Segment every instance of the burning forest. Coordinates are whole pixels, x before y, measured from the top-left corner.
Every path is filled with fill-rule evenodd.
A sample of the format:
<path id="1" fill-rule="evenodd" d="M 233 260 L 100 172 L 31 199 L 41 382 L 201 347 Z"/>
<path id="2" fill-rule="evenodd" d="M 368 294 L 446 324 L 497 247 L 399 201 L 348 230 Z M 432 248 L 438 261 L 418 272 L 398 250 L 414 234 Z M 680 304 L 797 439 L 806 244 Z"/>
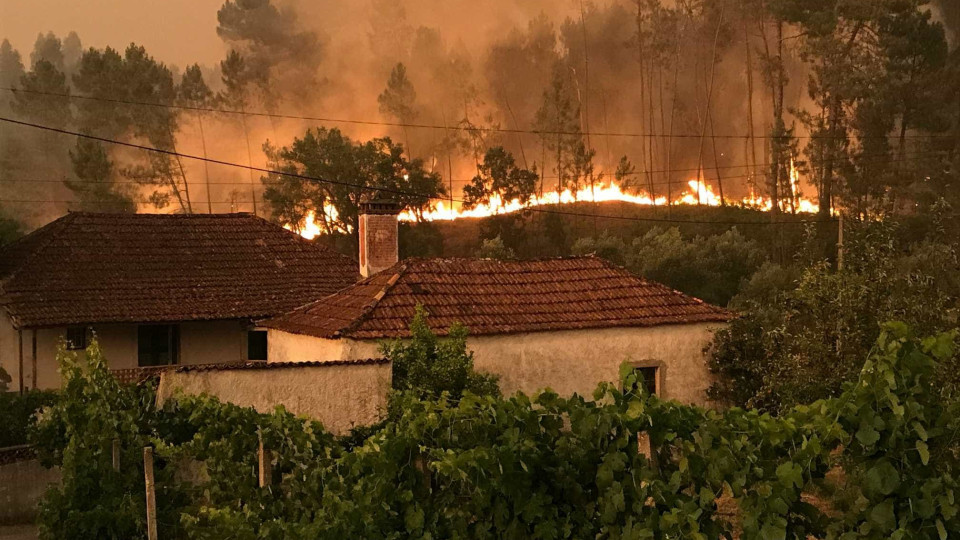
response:
<path id="1" fill-rule="evenodd" d="M 472 3 L 384 0 L 350 3 L 246 0 L 188 9 L 217 16 L 206 46 L 192 57 L 133 39 L 91 47 L 72 28 L 4 41 L 0 51 L 0 102 L 5 122 L 0 167 L 0 212 L 29 229 L 68 209 L 178 213 L 247 211 L 304 231 L 352 230 L 358 203 L 379 193 L 395 192 L 405 203 L 404 219 L 422 221 L 498 215 L 536 206 L 612 201 L 646 205 L 738 205 L 763 211 L 831 215 L 839 208 L 859 216 L 917 208 L 949 181 L 956 152 L 956 98 L 946 91 L 957 57 L 948 53 L 957 14 L 949 5 L 892 6 L 868 15 L 842 13 L 830 28 L 821 28 L 785 1 L 697 2 L 661 0 L 476 5 Z M 876 39 L 877 32 L 895 22 L 926 39 L 924 48 L 905 52 Z M 859 82 L 848 73 L 885 72 L 887 86 Z M 845 44 L 843 58 L 826 54 L 834 44 Z M 938 111 L 921 104 L 944 103 Z"/>

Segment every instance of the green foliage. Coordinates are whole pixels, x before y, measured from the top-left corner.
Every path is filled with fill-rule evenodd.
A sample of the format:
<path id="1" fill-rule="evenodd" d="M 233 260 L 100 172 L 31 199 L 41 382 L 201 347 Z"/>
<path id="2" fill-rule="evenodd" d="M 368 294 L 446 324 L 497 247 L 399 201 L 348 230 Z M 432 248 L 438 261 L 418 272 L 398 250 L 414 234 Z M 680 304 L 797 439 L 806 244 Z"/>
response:
<path id="1" fill-rule="evenodd" d="M 477 257 L 490 259 L 505 260 L 516 259 L 516 254 L 514 250 L 505 245 L 500 235 L 497 235 L 496 237 L 482 241 L 480 249 L 477 253 Z"/>
<path id="2" fill-rule="evenodd" d="M 0 448 L 28 444 L 28 433 L 35 421 L 35 413 L 54 402 L 56 394 L 51 391 L 30 390 L 22 394 L 6 391 L 11 377 L 0 368 Z"/>
<path id="3" fill-rule="evenodd" d="M 0 247 L 1 247 L 19 238 L 23 233 L 22 225 L 16 220 L 0 214 Z"/>
<path id="4" fill-rule="evenodd" d="M 48 538 L 143 538 L 142 446 L 157 447 L 157 492 L 162 537 L 211 539 L 352 538 L 691 538 L 707 540 L 731 539 L 735 526 L 744 540 L 827 538 L 942 538 L 959 529 L 956 438 L 960 433 L 957 407 L 945 405 L 931 389 L 940 362 L 952 357 L 956 332 L 920 339 L 900 323 L 887 325 L 858 377 L 836 398 L 790 409 L 777 417 L 737 408 L 709 411 L 619 389 L 638 387 L 634 371 L 625 368 L 622 384 L 601 383 L 591 400 L 546 392 L 530 397 L 520 394 L 504 399 L 495 395 L 400 393 L 395 396 L 397 414 L 343 446 L 317 424 L 282 411 L 267 415 L 204 397 L 178 397 L 157 410 L 150 387 L 120 387 L 107 371 L 95 343 L 88 352 L 89 365 L 61 352 L 66 385 L 58 403 L 44 413 L 36 438 L 46 460 L 61 465 L 65 482 L 49 492 L 41 511 L 42 534 Z M 851 507 L 828 517 L 804 497 L 838 465 L 844 468 L 843 480 L 857 494 Z M 462 345 L 445 347 L 420 328 L 412 346 L 398 349 L 409 357 L 464 356 Z M 271 453 L 272 483 L 262 488 L 257 483 L 256 450 L 260 440 Z M 108 446 L 115 437 L 122 442 L 121 473 L 111 469 Z M 722 496 L 739 508 L 733 524 L 717 505 Z"/>
<path id="5" fill-rule="evenodd" d="M 493 196 L 505 203 L 517 200 L 524 205 L 535 193 L 539 177 L 535 169 L 529 170 L 517 166 L 513 155 L 502 147 L 502 146 L 489 148 L 484 156 L 483 161 L 478 167 L 478 174 L 464 188 L 464 208 L 470 209 L 480 205 L 489 205 Z"/>
<path id="6" fill-rule="evenodd" d="M 412 257 L 420 257 L 425 258 L 442 256 L 444 252 L 444 237 L 435 222 L 427 221 L 417 223 L 399 222 L 398 247 L 401 260 Z M 352 256 L 357 252 L 356 246 L 352 245 L 347 253 Z"/>
<path id="7" fill-rule="evenodd" d="M 572 246 L 571 251 L 573 255 L 588 255 L 592 254 L 600 257 L 618 265 L 626 265 L 627 248 L 624 242 L 621 238 L 609 235 L 605 230 L 597 239 L 589 237 L 578 239 Z"/>
<path id="8" fill-rule="evenodd" d="M 948 531 L 960 531 L 960 458 L 957 453 L 957 438 L 960 434 L 960 408 L 956 403 L 946 404 L 934 390 L 938 362 L 950 361 L 955 353 L 956 331 L 922 339 L 917 338 L 906 324 L 886 324 L 876 344 L 876 353 L 865 363 L 858 380 L 847 384 L 843 396 L 834 403 L 839 425 L 847 435 L 843 440 L 844 462 L 850 485 L 858 487 L 858 496 L 853 507 L 830 527 L 831 537 L 844 539 L 865 538 L 948 538 Z"/>
<path id="9" fill-rule="evenodd" d="M 573 254 L 594 253 L 616 264 L 625 265 L 632 271 L 646 278 L 663 283 L 675 289 L 714 304 L 724 306 L 737 294 L 742 284 L 760 268 L 766 259 L 764 251 L 757 242 L 747 239 L 735 228 L 718 235 L 698 237 L 688 240 L 683 238 L 678 228 L 665 229 L 653 228 L 627 246 L 620 238 L 611 236 L 605 233 L 598 238 L 582 238 L 573 245 Z"/>
<path id="10" fill-rule="evenodd" d="M 796 404 L 839 395 L 844 382 L 853 380 L 880 333 L 881 324 L 887 320 L 902 320 L 912 326 L 938 332 L 955 327 L 960 306 L 960 291 L 953 276 L 958 264 L 955 248 L 945 244 L 922 244 L 904 252 L 896 241 L 892 225 L 879 223 L 848 226 L 844 269 L 836 272 L 825 260 L 811 263 L 791 285 L 789 276 L 774 267 L 768 267 L 754 278 L 733 303 L 741 312 L 741 317 L 726 330 L 718 332 L 710 366 L 721 378 L 711 391 L 714 398 L 730 403 L 774 411 L 787 409 Z M 956 394 L 958 358 L 945 363 L 937 386 L 945 398 Z"/>
<path id="11" fill-rule="evenodd" d="M 94 341 L 86 351 L 85 359 L 61 349 L 58 353 L 63 383 L 59 399 L 41 414 L 31 441 L 38 449 L 44 465 L 60 467 L 62 474 L 62 482 L 50 488 L 40 506 L 38 522 L 43 539 L 84 539 L 89 538 L 124 539 L 144 537 L 145 507 L 143 447 L 152 443 L 157 420 L 151 388 L 121 386 L 107 368 L 98 344 Z M 167 491 L 173 487 L 173 471 L 160 461 L 156 468 L 159 519 L 166 523 L 176 519 L 176 506 L 180 502 L 176 495 Z M 114 439 L 120 443 L 120 472 L 112 469 L 112 448 Z"/>
<path id="12" fill-rule="evenodd" d="M 16 93 L 12 105 L 15 112 L 30 120 L 48 126 L 64 128 L 70 121 L 71 113 L 69 97 L 60 97 L 69 95 L 70 91 L 66 81 L 66 75 L 53 64 L 45 60 L 40 60 L 34 64 L 32 71 L 26 73 L 21 76 L 19 83 L 20 88 L 29 93 Z M 43 94 L 59 94 L 62 96 L 52 96 Z"/>
<path id="13" fill-rule="evenodd" d="M 429 328 L 427 311 L 419 305 L 410 327 L 411 338 L 407 340 L 398 339 L 381 345 L 382 355 L 391 360 L 393 371 L 393 389 L 403 392 L 410 391 L 418 395 L 435 398 L 445 395 L 457 401 L 467 392 L 479 395 L 500 395 L 496 376 L 476 372 L 473 368 L 473 354 L 466 346 L 467 329 L 457 323 L 442 340 Z"/>
<path id="14" fill-rule="evenodd" d="M 285 175 L 271 175 L 263 178 L 265 189 L 264 198 L 270 206 L 274 218 L 282 223 L 302 227 L 308 213 L 313 212 L 318 225 L 326 232 L 357 232 L 358 208 L 361 200 L 382 189 L 387 190 L 384 195 L 394 199 L 405 209 L 417 215 L 431 207 L 432 198 L 444 194 L 445 190 L 438 173 L 427 171 L 421 159 L 409 159 L 404 156 L 404 149 L 389 138 L 378 138 L 365 142 L 356 142 L 335 129 L 308 129 L 302 138 L 295 138 L 291 146 L 282 148 L 264 147 L 273 169 L 326 180 L 320 181 Z M 328 206 L 335 210 L 335 215 L 329 215 L 323 211 Z"/>
<path id="15" fill-rule="evenodd" d="M 65 179 L 64 184 L 73 191 L 78 199 L 78 205 L 81 210 L 108 212 L 116 212 L 135 213 L 136 207 L 132 193 L 122 185 L 113 181 L 115 165 L 101 142 L 78 137 L 74 148 L 69 153 L 76 179 Z"/>
<path id="16" fill-rule="evenodd" d="M 385 90 L 377 97 L 381 113 L 389 116 L 402 123 L 413 121 L 417 117 L 416 93 L 407 75 L 407 70 L 403 63 L 398 63 L 391 72 Z"/>

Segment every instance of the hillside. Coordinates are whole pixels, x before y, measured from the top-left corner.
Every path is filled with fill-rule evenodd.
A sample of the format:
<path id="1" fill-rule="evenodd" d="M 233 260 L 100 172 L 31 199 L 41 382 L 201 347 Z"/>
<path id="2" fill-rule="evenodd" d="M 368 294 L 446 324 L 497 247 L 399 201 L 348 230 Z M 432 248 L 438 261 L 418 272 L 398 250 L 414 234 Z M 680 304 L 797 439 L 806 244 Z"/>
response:
<path id="1" fill-rule="evenodd" d="M 534 211 L 484 218 L 467 218 L 454 221 L 404 224 L 401 229 L 401 256 L 431 256 L 464 257 L 475 256 L 483 240 L 498 236 L 521 258 L 549 257 L 569 254 L 571 246 L 579 238 L 608 234 L 629 240 L 642 236 L 653 228 L 663 229 L 677 227 L 684 237 L 717 235 L 735 227 L 747 238 L 755 240 L 769 249 L 772 258 L 791 257 L 803 242 L 805 229 L 815 226 L 803 223 L 816 218 L 809 215 L 781 215 L 779 219 L 784 225 L 771 225 L 772 214 L 736 207 L 698 207 L 694 206 L 652 207 L 619 202 L 583 203 L 540 207 Z M 836 235 L 836 222 L 817 225 L 819 236 L 832 242 Z"/>

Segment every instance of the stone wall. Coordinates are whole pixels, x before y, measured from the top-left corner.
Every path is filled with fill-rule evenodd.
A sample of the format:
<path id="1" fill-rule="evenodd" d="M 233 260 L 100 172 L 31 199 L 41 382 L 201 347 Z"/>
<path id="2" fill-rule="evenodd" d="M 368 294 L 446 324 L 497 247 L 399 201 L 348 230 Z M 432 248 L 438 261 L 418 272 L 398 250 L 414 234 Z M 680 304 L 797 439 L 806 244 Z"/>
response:
<path id="1" fill-rule="evenodd" d="M 342 362 L 290 364 L 286 363 L 262 363 L 254 365 L 184 368 L 162 372 L 158 389 L 158 399 L 161 403 L 174 397 L 178 391 L 193 395 L 208 394 L 223 401 L 269 413 L 282 404 L 289 412 L 318 420 L 330 431 L 336 434 L 346 434 L 352 427 L 368 425 L 378 422 L 386 412 L 387 398 L 391 385 L 391 366 L 385 359 Z"/>
<path id="2" fill-rule="evenodd" d="M 49 486 L 60 481 L 60 472 L 56 469 L 47 469 L 40 465 L 39 460 L 32 458 L 22 458 L 7 460 L 2 458 L 7 452 L 0 450 L 0 525 L 12 525 L 32 523 L 37 513 L 37 506 Z"/>

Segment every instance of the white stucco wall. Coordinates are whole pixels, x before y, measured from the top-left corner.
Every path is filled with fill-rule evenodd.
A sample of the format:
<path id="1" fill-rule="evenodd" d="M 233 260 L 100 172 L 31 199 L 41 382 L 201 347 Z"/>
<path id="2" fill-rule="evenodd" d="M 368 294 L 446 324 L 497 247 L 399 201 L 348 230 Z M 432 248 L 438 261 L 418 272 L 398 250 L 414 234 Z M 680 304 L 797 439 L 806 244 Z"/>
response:
<path id="1" fill-rule="evenodd" d="M 180 392 L 193 395 L 207 394 L 227 402 L 269 413 L 282 404 L 289 412 L 319 420 L 330 432 L 343 435 L 353 427 L 373 424 L 381 419 L 386 410 L 388 393 L 391 386 L 391 368 L 389 363 L 382 363 L 323 365 L 288 365 L 256 369 L 233 369 L 190 371 L 166 371 L 162 373 L 158 391 L 158 400 L 161 404 Z"/>
<path id="2" fill-rule="evenodd" d="M 186 322 L 180 324 L 180 365 L 233 362 L 246 360 L 246 325 L 240 320 Z M 92 326 L 110 369 L 128 369 L 138 367 L 138 324 L 108 324 Z M 65 339 L 66 327 L 37 330 L 37 388 L 57 388 L 60 384 L 60 377 L 57 369 L 56 352 L 61 339 Z M 8 318 L 4 314 L 0 319 L 0 363 L 13 379 L 9 389 L 18 390 L 18 337 Z M 24 388 L 33 388 L 32 330 L 26 328 L 23 333 Z"/>
<path id="3" fill-rule="evenodd" d="M 622 328 L 563 331 L 468 337 L 468 346 L 475 354 L 475 367 L 479 370 L 500 375 L 500 387 L 506 395 L 519 391 L 531 393 L 548 387 L 562 395 L 578 394 L 590 396 L 600 381 L 619 382 L 619 366 L 625 362 L 639 366 L 656 366 L 660 368 L 659 392 L 662 397 L 700 405 L 708 405 L 706 391 L 712 381 L 704 350 L 711 343 L 714 331 L 723 325 L 709 324 L 672 325 L 643 328 Z M 271 330 L 268 338 L 271 347 L 280 350 L 285 361 L 316 361 L 378 357 L 379 343 L 374 341 L 328 340 Z"/>
<path id="4" fill-rule="evenodd" d="M 324 361 L 346 359 L 357 359 L 357 356 L 347 356 L 343 349 L 346 340 L 327 340 L 304 335 L 289 333 L 269 328 L 268 333 L 268 362 L 299 362 Z"/>

